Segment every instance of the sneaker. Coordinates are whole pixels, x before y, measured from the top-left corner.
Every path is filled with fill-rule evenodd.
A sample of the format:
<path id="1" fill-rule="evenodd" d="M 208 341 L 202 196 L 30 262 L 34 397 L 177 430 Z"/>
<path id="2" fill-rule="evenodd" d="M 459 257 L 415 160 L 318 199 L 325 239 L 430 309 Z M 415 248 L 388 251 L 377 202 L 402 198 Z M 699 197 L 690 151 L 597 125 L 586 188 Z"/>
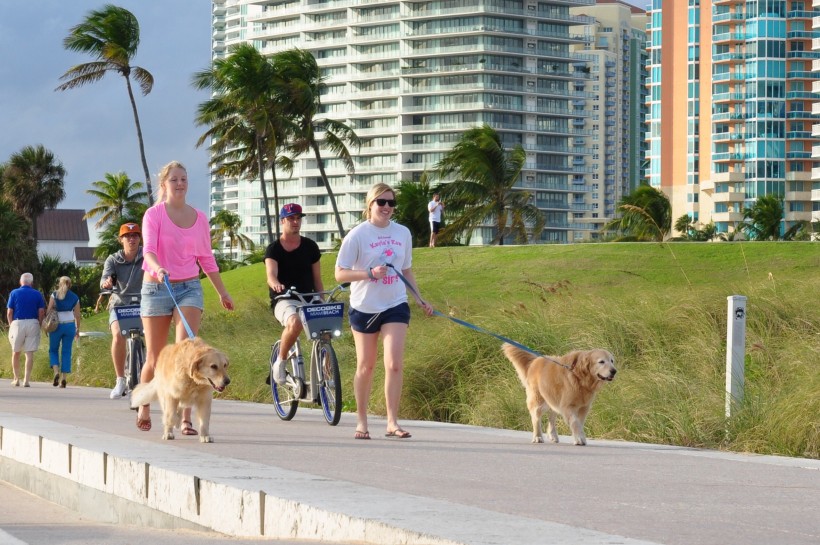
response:
<path id="1" fill-rule="evenodd" d="M 117 377 L 115 388 L 111 391 L 110 396 L 111 399 L 117 399 L 125 396 L 127 392 L 127 387 L 125 377 Z"/>
<path id="2" fill-rule="evenodd" d="M 274 363 L 273 372 L 273 377 L 277 385 L 281 386 L 285 384 L 287 376 L 286 369 L 286 362 L 282 360 L 278 360 Z"/>

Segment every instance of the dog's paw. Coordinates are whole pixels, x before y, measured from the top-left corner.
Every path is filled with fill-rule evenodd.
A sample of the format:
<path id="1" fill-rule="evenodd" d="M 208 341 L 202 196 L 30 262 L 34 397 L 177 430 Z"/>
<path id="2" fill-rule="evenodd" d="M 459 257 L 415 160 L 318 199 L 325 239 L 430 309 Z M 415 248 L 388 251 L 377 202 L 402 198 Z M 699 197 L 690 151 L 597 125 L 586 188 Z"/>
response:
<path id="1" fill-rule="evenodd" d="M 162 439 L 165 440 L 173 440 L 174 438 L 174 434 L 171 432 L 167 432 L 163 434 Z"/>
<path id="2" fill-rule="evenodd" d="M 200 442 L 203 443 L 213 443 L 213 440 L 211 436 L 202 434 L 204 435 L 200 435 Z"/>
<path id="3" fill-rule="evenodd" d="M 534 436 L 531 442 L 534 444 L 543 444 L 544 442 L 544 438 L 541 436 Z"/>
<path id="4" fill-rule="evenodd" d="M 586 441 L 585 438 L 575 438 L 574 444 L 577 446 L 584 446 L 586 445 Z"/>

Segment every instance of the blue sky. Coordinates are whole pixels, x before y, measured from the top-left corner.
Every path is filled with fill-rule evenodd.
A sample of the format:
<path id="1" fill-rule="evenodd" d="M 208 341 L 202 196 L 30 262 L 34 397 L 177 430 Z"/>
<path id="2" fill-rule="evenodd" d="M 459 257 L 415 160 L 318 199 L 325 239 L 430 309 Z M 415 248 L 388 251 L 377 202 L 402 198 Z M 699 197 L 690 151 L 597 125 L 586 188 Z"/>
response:
<path id="1" fill-rule="evenodd" d="M 71 0 L 0 0 L 0 162 L 27 145 L 42 144 L 56 155 L 66 169 L 66 199 L 58 207 L 88 209 L 97 202 L 85 193 L 92 182 L 103 178 L 105 173 L 125 171 L 133 181 L 144 181 L 133 117 L 123 77 L 111 73 L 97 83 L 68 91 L 56 92 L 60 76 L 71 66 L 92 61 L 89 56 L 64 50 L 62 43 L 71 27 L 81 22 L 87 13 L 104 5 L 103 1 Z M 207 67 L 210 63 L 211 3 L 203 0 L 114 0 L 114 4 L 125 8 L 135 14 L 141 26 L 141 43 L 133 64 L 145 68 L 154 75 L 155 83 L 151 93 L 144 97 L 135 89 L 149 169 L 154 176 L 165 163 L 177 159 L 188 167 L 190 181 L 189 202 L 208 213 L 208 158 L 204 148 L 195 149 L 196 140 L 206 129 L 193 123 L 197 105 L 208 98 L 207 92 L 196 91 L 190 85 L 192 74 Z"/>
<path id="2" fill-rule="evenodd" d="M 144 181 L 133 118 L 123 77 L 112 73 L 95 84 L 64 92 L 54 91 L 62 74 L 71 66 L 91 61 L 90 57 L 64 50 L 62 43 L 71 27 L 81 22 L 90 10 L 101 8 L 106 2 L 83 0 L 0 0 L 0 162 L 27 145 L 41 144 L 55 153 L 66 169 L 66 199 L 58 207 L 90 209 L 96 202 L 84 192 L 107 173 L 126 172 L 133 181 Z M 204 148 L 195 149 L 195 143 L 206 128 L 194 125 L 196 106 L 207 99 L 207 93 L 194 90 L 190 85 L 192 75 L 210 64 L 211 2 L 204 0 L 112 0 L 114 4 L 126 8 L 136 15 L 141 27 L 141 43 L 133 64 L 148 69 L 156 79 L 153 90 L 147 97 L 137 94 L 136 98 L 152 180 L 163 164 L 177 159 L 188 167 L 190 183 L 189 202 L 208 213 L 208 157 Z M 649 0 L 630 0 L 632 4 L 645 8 Z"/>

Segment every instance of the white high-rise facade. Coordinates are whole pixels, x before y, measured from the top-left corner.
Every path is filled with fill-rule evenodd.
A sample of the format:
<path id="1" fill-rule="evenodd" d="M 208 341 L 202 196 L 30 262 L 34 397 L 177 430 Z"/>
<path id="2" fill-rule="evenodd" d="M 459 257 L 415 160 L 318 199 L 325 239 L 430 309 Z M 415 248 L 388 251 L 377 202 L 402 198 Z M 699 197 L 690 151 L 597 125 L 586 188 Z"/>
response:
<path id="1" fill-rule="evenodd" d="M 355 173 L 350 175 L 329 151 L 322 150 L 325 166 L 346 230 L 360 222 L 366 193 L 374 183 L 418 179 L 426 169 L 430 171 L 466 130 L 487 123 L 498 131 L 506 147 L 521 144 L 528 154 L 518 187 L 530 191 L 548 221 L 539 242 L 568 242 L 587 237 L 595 225 L 574 216 L 572 206 L 581 194 L 592 191 L 587 175 L 591 170 L 578 159 L 590 154 L 584 137 L 589 136 L 583 99 L 591 96 L 586 85 L 590 80 L 589 60 L 571 52 L 574 45 L 586 43 L 578 31 L 593 20 L 586 15 L 570 15 L 570 7 L 592 5 L 594 0 L 448 0 L 444 1 L 300 0 L 213 0 L 213 58 L 227 55 L 231 45 L 249 41 L 266 56 L 296 46 L 314 54 L 328 85 L 321 114 L 348 123 L 363 141 L 360 150 L 354 150 Z M 338 231 L 314 156 L 302 155 L 289 179 L 277 171 L 280 202 L 297 201 L 306 209 L 303 232 L 324 248 L 332 248 Z M 243 220 L 243 233 L 256 243 L 267 244 L 261 189 L 258 180 L 214 178 L 211 184 L 210 212 L 225 209 L 236 211 Z M 473 234 L 472 243 L 481 244 L 492 241 L 493 228 L 487 227 Z M 273 214 L 272 190 L 267 189 Z"/>

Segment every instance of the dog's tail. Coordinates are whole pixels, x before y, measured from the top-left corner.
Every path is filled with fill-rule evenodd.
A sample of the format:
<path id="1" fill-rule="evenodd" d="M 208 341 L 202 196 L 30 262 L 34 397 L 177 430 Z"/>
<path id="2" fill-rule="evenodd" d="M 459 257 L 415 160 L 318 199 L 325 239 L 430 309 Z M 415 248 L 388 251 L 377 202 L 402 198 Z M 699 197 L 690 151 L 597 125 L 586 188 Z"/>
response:
<path id="1" fill-rule="evenodd" d="M 131 397 L 131 408 L 135 409 L 142 405 L 146 405 L 158 399 L 155 382 L 152 381 L 147 383 L 142 383 L 136 386 L 132 392 Z"/>
<path id="2" fill-rule="evenodd" d="M 506 356 L 512 363 L 522 384 L 527 385 L 527 370 L 532 362 L 536 357 L 529 352 L 507 343 L 502 344 L 502 350 Z"/>

